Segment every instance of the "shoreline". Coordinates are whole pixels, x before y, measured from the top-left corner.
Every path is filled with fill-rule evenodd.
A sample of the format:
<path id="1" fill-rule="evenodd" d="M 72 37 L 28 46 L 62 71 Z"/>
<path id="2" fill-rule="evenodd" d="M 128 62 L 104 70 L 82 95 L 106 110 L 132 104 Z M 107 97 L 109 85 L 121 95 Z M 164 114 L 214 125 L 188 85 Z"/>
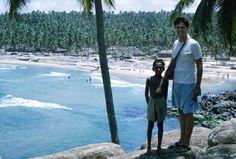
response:
<path id="1" fill-rule="evenodd" d="M 38 58 L 39 60 L 38 62 L 30 61 L 25 61 L 17 59 L 21 56 L 15 55 L 0 55 L 0 64 L 20 65 L 24 65 L 44 67 L 69 68 L 68 69 L 80 70 L 101 73 L 100 68 L 99 60 L 98 56 L 93 56 L 88 58 L 86 57 L 64 56 L 62 55 L 40 56 L 33 56 L 33 58 Z M 108 57 L 109 62 L 108 63 L 110 77 L 115 76 L 119 77 L 122 80 L 132 82 L 132 83 L 143 84 L 145 85 L 145 79 L 155 74 L 152 70 L 152 65 L 153 59 L 149 58 L 143 59 L 140 57 L 136 57 L 132 59 L 128 60 L 122 60 L 112 59 Z M 236 61 L 229 61 L 227 65 L 216 64 L 216 61 L 212 61 L 204 61 L 203 66 L 203 73 L 202 82 L 219 82 L 223 80 L 231 80 L 236 81 L 236 70 L 229 69 L 232 65 L 236 65 Z M 171 58 L 163 58 L 165 62 L 166 67 L 167 67 Z"/>
<path id="2" fill-rule="evenodd" d="M 91 73 L 95 72 L 96 73 L 100 73 L 100 69 L 96 69 L 99 67 L 99 61 L 93 59 L 98 57 L 84 58 L 68 56 L 54 56 L 46 57 L 36 56 L 40 58 L 38 62 L 28 61 L 24 61 L 18 60 L 18 56 L 12 56 L 14 55 L 6 56 L 0 56 L 0 64 L 18 65 L 29 66 L 49 67 L 62 68 L 66 68 L 70 69 L 87 71 Z M 154 74 L 154 73 L 151 69 L 152 64 L 153 60 L 151 59 L 142 59 L 136 58 L 131 61 L 125 61 L 110 59 L 108 65 L 109 63 L 109 70 L 111 78 L 115 76 L 122 80 L 127 81 L 134 83 L 141 83 L 145 87 L 145 79 L 150 76 Z M 226 73 L 226 69 L 228 72 L 228 66 L 217 66 L 213 65 L 213 68 L 207 68 L 203 82 L 211 83 L 214 82 L 216 83 L 223 80 L 221 78 L 218 74 L 218 79 L 216 72 L 221 71 L 220 73 Z M 169 59 L 165 59 L 166 67 Z M 230 74 L 230 79 L 233 78 L 233 74 Z M 208 80 L 207 76 L 211 77 Z M 126 148 L 126 152 L 129 152 Z M 130 153 L 132 151 L 134 150 L 130 150 Z M 173 123 L 173 121 L 170 122 Z"/>

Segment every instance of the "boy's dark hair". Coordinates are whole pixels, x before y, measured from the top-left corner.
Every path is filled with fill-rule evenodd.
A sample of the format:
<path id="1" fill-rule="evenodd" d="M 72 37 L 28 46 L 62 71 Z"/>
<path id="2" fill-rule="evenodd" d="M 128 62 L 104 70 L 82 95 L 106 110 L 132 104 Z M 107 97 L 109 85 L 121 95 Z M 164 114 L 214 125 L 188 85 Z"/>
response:
<path id="1" fill-rule="evenodd" d="M 190 23 L 189 22 L 188 18 L 183 16 L 179 16 L 181 17 L 177 17 L 174 22 L 174 26 L 175 26 L 181 22 L 183 22 L 186 27 L 188 28 Z"/>
<path id="2" fill-rule="evenodd" d="M 153 71 L 156 64 L 157 63 L 161 63 L 162 64 L 164 69 L 165 69 L 165 64 L 163 59 L 155 59 L 153 63 L 153 69 L 152 67 Z"/>

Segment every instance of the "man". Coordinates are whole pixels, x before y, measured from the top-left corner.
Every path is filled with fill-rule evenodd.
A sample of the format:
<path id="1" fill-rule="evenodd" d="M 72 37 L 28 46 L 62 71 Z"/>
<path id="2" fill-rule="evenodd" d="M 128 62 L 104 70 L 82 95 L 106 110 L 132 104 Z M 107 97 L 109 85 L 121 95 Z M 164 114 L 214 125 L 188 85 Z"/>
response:
<path id="1" fill-rule="evenodd" d="M 187 151 L 191 149 L 190 144 L 190 140 L 194 124 L 193 112 L 198 109 L 198 103 L 197 96 L 201 95 L 201 88 L 200 88 L 202 76 L 203 69 L 202 68 L 202 52 L 200 46 L 197 41 L 193 39 L 187 34 L 189 26 L 189 20 L 185 17 L 178 17 L 174 22 L 175 29 L 178 39 L 174 43 L 172 55 L 172 61 L 176 56 L 178 52 L 179 52 L 176 62 L 176 66 L 174 71 L 174 75 L 172 91 L 172 105 L 178 108 L 179 113 L 180 129 L 180 137 L 179 141 L 169 147 L 172 148 L 176 148 L 176 152 L 183 152 Z M 196 76 L 195 78 L 195 70 L 197 67 Z M 181 51 L 178 50 L 184 45 Z"/>

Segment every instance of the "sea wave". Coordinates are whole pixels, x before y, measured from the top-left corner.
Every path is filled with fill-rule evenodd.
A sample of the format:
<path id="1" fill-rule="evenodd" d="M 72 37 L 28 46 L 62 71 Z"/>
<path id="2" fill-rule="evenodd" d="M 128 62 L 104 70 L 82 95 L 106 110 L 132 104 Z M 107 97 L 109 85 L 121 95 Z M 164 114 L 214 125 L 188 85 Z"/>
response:
<path id="1" fill-rule="evenodd" d="M 28 99 L 17 97 L 15 97 L 11 95 L 5 95 L 7 96 L 3 96 L 0 100 L 0 108 L 9 107 L 21 106 L 24 107 L 38 108 L 55 109 L 63 109 L 72 110 L 71 108 L 54 103 L 50 103 L 42 102 L 35 100 Z"/>
<path id="2" fill-rule="evenodd" d="M 144 87 L 143 84 L 138 84 L 132 83 L 122 80 L 117 77 L 113 78 L 110 79 L 111 83 L 111 86 L 114 87 L 126 87 L 124 88 L 129 87 Z M 92 73 L 91 75 L 93 80 L 94 82 L 94 80 L 98 82 L 96 83 L 92 83 L 96 86 L 101 87 L 103 86 L 102 81 L 102 79 L 101 74 L 97 73 Z"/>
<path id="3" fill-rule="evenodd" d="M 135 117 L 131 117 L 123 118 L 122 120 L 126 122 L 135 122 L 143 120 L 147 119 L 146 118 L 146 114 L 143 114 L 145 115 Z"/>
<path id="4" fill-rule="evenodd" d="M 25 66 L 13 65 L 9 65 L 1 64 L 0 66 L 0 70 L 16 70 L 17 68 L 21 69 L 25 69 L 26 67 Z"/>
<path id="5" fill-rule="evenodd" d="M 44 74 L 40 74 L 37 76 L 42 77 L 68 77 L 66 78 L 70 77 L 70 74 L 66 73 L 58 72 L 49 72 L 51 73 Z"/>

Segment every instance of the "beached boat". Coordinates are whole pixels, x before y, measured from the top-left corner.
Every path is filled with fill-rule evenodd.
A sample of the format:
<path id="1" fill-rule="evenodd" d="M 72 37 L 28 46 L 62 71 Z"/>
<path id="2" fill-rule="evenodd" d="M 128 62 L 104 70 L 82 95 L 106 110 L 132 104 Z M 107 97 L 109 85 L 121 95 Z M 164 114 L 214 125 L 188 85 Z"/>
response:
<path id="1" fill-rule="evenodd" d="M 231 70 L 232 69 L 236 70 L 236 65 L 232 65 L 234 66 L 231 66 Z"/>
<path id="2" fill-rule="evenodd" d="M 31 58 L 31 61 L 34 62 L 38 62 L 39 60 L 39 58 Z"/>
<path id="3" fill-rule="evenodd" d="M 25 61 L 29 61 L 30 59 L 30 57 L 25 56 L 21 56 L 17 58 L 20 60 Z"/>

